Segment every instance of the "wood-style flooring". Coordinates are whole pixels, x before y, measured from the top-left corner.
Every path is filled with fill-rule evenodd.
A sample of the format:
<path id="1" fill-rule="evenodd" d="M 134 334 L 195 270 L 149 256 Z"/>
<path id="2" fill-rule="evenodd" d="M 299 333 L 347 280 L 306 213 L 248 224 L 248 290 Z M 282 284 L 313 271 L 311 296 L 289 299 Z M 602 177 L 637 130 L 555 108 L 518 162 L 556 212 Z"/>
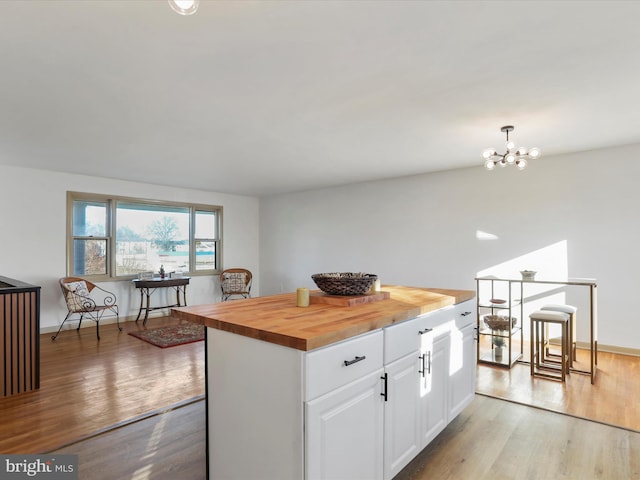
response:
<path id="1" fill-rule="evenodd" d="M 101 341 L 97 342 L 94 328 L 66 331 L 53 343 L 48 334 L 41 337 L 41 390 L 1 399 L 0 453 L 33 453 L 54 452 L 79 454 L 81 479 L 166 479 L 197 480 L 205 478 L 204 382 L 204 342 L 165 349 L 158 348 L 127 335 L 127 331 L 144 328 L 129 321 L 121 334 L 111 324 L 101 328 Z M 527 365 L 517 365 L 510 370 L 480 365 L 477 370 L 477 394 L 473 403 L 424 451 L 398 475 L 397 480 L 466 479 L 532 479 L 613 478 L 640 479 L 640 434 L 485 396 L 490 395 L 623 427 L 640 430 L 640 412 L 635 401 L 640 396 L 640 358 L 600 352 L 599 372 L 595 385 L 591 385 L 588 376 L 572 374 L 566 384 L 542 379 L 530 379 Z M 148 328 L 176 322 L 166 318 L 149 319 Z"/>
<path id="2" fill-rule="evenodd" d="M 205 416 L 205 399 L 199 399 L 125 425 L 50 452 L 54 454 L 78 454 L 79 476 L 81 480 L 202 480 L 206 479 L 206 462 L 205 449 L 206 435 L 204 422 Z"/>
<path id="3" fill-rule="evenodd" d="M 640 479 L 640 433 L 479 395 L 439 436 L 393 479 L 395 480 L 636 480 Z"/>
<path id="4" fill-rule="evenodd" d="M 517 363 L 510 369 L 480 364 L 477 369 L 476 391 L 479 393 L 568 414 L 608 424 L 640 431 L 640 357 L 598 352 L 598 367 L 595 382 L 591 384 L 589 375 L 570 373 L 565 383 L 537 377 L 531 378 L 529 364 Z M 589 350 L 578 349 L 575 368 L 588 369 L 589 359 Z"/>
<path id="5" fill-rule="evenodd" d="M 592 480 L 640 480 L 640 433 L 476 394 L 474 401 L 424 450 L 393 480 Z M 168 480 L 205 480 L 205 460 L 203 455 L 205 430 L 202 420 L 205 413 L 204 401 L 200 400 L 176 409 L 71 445 L 55 453 L 73 453 L 79 455 L 80 478 L 95 480 L 131 479 Z"/>
<path id="6" fill-rule="evenodd" d="M 100 328 L 101 341 L 96 340 L 95 327 L 64 331 L 52 342 L 51 334 L 41 335 L 41 389 L 0 399 L 1 424 L 0 429 L 0 453 L 43 453 L 119 424 L 203 395 L 205 391 L 204 342 L 162 349 L 130 336 L 127 332 L 144 328 L 141 322 L 123 322 L 123 331 L 119 332 L 114 324 L 104 325 Z M 178 323 L 167 317 L 149 319 L 146 329 Z"/>

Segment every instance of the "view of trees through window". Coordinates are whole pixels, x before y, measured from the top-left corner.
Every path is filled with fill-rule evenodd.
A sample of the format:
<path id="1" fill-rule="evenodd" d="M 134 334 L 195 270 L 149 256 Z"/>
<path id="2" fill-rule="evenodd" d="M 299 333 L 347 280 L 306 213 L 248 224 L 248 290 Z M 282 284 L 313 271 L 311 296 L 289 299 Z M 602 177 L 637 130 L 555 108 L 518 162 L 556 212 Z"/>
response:
<path id="1" fill-rule="evenodd" d="M 72 203 L 73 275 L 109 275 L 109 269 L 113 269 L 111 276 L 118 277 L 136 275 L 141 272 L 158 272 L 162 266 L 167 273 L 216 270 L 216 247 L 219 241 L 218 230 L 218 211 L 213 207 L 209 209 L 192 206 L 178 206 L 111 199 L 101 201 L 77 199 Z M 115 245 L 111 254 L 111 241 Z"/>
<path id="2" fill-rule="evenodd" d="M 162 265 L 167 272 L 176 271 L 189 271 L 189 226 L 190 216 L 188 208 L 181 208 L 171 209 L 164 207 L 118 202 L 116 210 L 116 276 L 136 274 L 145 271 L 158 271 Z"/>

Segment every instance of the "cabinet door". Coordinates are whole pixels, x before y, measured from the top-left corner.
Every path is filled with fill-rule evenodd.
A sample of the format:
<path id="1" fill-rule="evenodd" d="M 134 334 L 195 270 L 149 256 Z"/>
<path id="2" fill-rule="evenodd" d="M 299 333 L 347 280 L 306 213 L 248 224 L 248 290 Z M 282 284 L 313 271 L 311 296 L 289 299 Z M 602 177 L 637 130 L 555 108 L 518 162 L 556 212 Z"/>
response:
<path id="1" fill-rule="evenodd" d="M 383 369 L 379 370 L 371 374 L 306 403 L 306 464 L 307 480 L 323 479 L 328 480 L 379 480 L 383 478 L 383 416 L 384 412 L 383 383 Z"/>
<path id="2" fill-rule="evenodd" d="M 449 408 L 448 417 L 449 421 L 453 420 L 461 411 L 473 401 L 475 394 L 475 378 L 476 374 L 475 361 L 474 330 L 474 324 L 470 324 L 460 329 L 454 328 L 451 333 L 451 352 L 449 370 Z"/>
<path id="3" fill-rule="evenodd" d="M 449 331 L 436 336 L 433 332 L 423 335 L 421 352 L 423 356 L 424 367 L 421 374 L 420 381 L 421 439 L 421 448 L 423 448 L 447 426 L 447 402 L 449 366 Z"/>
<path id="4" fill-rule="evenodd" d="M 384 447 L 384 476 L 385 480 L 391 479 L 419 453 L 421 448 L 420 424 L 419 420 L 420 410 L 420 375 L 419 371 L 421 364 L 419 357 L 419 351 L 416 350 L 408 355 L 386 366 L 385 371 L 387 378 L 387 400 L 384 405 L 384 430 L 385 434 Z"/>

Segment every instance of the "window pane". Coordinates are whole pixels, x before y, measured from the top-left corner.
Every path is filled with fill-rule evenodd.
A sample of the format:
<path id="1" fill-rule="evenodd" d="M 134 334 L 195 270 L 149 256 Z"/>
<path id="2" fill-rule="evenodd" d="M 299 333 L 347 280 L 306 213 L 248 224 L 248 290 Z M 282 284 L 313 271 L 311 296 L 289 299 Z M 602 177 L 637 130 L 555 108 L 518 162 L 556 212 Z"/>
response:
<path id="1" fill-rule="evenodd" d="M 196 241 L 196 270 L 211 270 L 215 269 L 215 242 L 207 241 Z"/>
<path id="2" fill-rule="evenodd" d="M 131 277 L 143 271 L 158 272 L 162 265 L 167 273 L 178 271 L 189 273 L 209 274 L 219 268 L 217 251 L 221 245 L 221 207 L 205 205 L 174 204 L 163 201 L 137 199 L 76 192 L 68 192 L 69 232 L 67 246 L 69 258 L 68 274 L 101 277 L 97 279 Z"/>
<path id="3" fill-rule="evenodd" d="M 162 264 L 166 272 L 179 271 L 189 271 L 189 208 L 179 207 L 161 206 L 118 202 L 116 213 L 116 275 L 125 275 L 136 274 L 142 271 L 151 271 L 158 272 Z"/>
<path id="4" fill-rule="evenodd" d="M 76 239 L 74 242 L 74 275 L 104 275 L 107 273 L 106 266 L 106 261 L 107 239 L 102 239 L 98 240 L 96 239 L 80 240 Z"/>
<path id="5" fill-rule="evenodd" d="M 107 207 L 106 202 L 84 201 L 73 201 L 73 236 L 87 236 L 106 237 L 106 219 Z"/>
<path id="6" fill-rule="evenodd" d="M 207 211 L 196 211 L 195 216 L 195 238 L 208 239 L 217 239 L 216 218 L 216 213 Z"/>

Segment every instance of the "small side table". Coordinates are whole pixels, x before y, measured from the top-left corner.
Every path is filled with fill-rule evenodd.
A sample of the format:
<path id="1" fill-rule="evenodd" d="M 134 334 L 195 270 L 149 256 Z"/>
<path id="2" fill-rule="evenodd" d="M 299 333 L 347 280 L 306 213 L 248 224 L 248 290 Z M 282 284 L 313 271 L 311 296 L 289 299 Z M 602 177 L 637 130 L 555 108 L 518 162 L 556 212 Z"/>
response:
<path id="1" fill-rule="evenodd" d="M 167 308 L 185 306 L 187 305 L 186 296 L 186 287 L 189 283 L 191 277 L 183 277 L 179 278 L 157 278 L 141 280 L 137 279 L 132 280 L 134 287 L 140 289 L 140 308 L 135 322 L 139 320 L 143 310 L 145 310 L 143 325 L 146 325 L 150 311 Z M 175 288 L 177 300 L 176 304 L 152 307 L 150 305 L 150 296 L 159 288 Z M 181 303 L 181 292 L 182 298 L 183 303 Z"/>

